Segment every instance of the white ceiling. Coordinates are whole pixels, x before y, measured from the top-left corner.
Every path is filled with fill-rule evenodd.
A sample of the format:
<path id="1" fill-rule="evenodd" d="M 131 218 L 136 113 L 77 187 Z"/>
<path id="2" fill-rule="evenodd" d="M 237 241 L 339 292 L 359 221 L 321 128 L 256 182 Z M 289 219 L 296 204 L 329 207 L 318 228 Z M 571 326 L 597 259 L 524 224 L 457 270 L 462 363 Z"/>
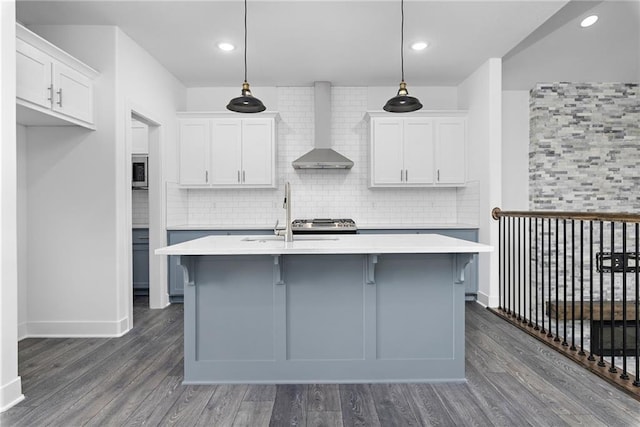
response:
<path id="1" fill-rule="evenodd" d="M 489 58 L 507 56 L 504 73 L 505 87 L 511 89 L 528 89 L 541 76 L 548 80 L 574 80 L 569 74 L 594 69 L 591 63 L 604 64 L 606 69 L 622 70 L 638 79 L 640 1 L 568 2 L 564 0 L 433 1 L 427 0 L 405 0 L 405 41 L 407 45 L 416 40 L 427 40 L 431 46 L 421 53 L 405 49 L 405 76 L 409 86 L 440 86 L 457 85 Z M 396 0 L 250 0 L 248 4 L 248 80 L 254 86 L 309 86 L 315 81 L 326 80 L 337 86 L 396 86 L 400 79 L 400 2 Z M 55 24 L 116 25 L 149 52 L 187 87 L 210 86 L 239 86 L 243 78 L 243 4 L 242 0 L 226 1 L 100 1 L 43 1 L 17 0 L 17 19 L 24 24 Z M 603 17 L 589 32 L 578 28 L 576 21 L 589 8 L 602 8 Z M 229 54 L 221 51 L 214 46 L 221 41 L 230 41 L 239 48 Z M 587 60 L 591 53 L 599 56 Z M 597 78 L 610 81 L 621 79 Z"/>

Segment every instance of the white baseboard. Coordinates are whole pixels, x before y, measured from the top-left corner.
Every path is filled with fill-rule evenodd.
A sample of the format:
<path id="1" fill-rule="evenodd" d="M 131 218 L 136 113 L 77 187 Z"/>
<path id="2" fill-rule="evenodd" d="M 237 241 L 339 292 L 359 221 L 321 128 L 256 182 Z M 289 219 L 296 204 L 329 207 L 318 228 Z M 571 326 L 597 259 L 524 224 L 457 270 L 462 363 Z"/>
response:
<path id="1" fill-rule="evenodd" d="M 4 412 L 14 406 L 26 397 L 22 394 L 21 377 L 17 376 L 15 379 L 8 383 L 0 386 L 0 412 Z"/>
<path id="2" fill-rule="evenodd" d="M 28 326 L 26 322 L 25 322 L 18 324 L 18 341 L 20 341 L 26 338 L 28 338 Z"/>
<path id="3" fill-rule="evenodd" d="M 493 308 L 498 307 L 499 303 L 498 298 L 497 296 L 491 296 L 486 294 L 482 292 L 478 292 L 477 297 L 477 301 L 481 304 L 486 307 L 491 307 Z"/>
<path id="4" fill-rule="evenodd" d="M 26 337 L 35 338 L 79 338 L 102 337 L 118 337 L 122 336 L 128 332 L 128 318 L 126 317 L 118 321 L 108 322 L 110 321 L 43 321 L 27 322 L 26 327 Z"/>

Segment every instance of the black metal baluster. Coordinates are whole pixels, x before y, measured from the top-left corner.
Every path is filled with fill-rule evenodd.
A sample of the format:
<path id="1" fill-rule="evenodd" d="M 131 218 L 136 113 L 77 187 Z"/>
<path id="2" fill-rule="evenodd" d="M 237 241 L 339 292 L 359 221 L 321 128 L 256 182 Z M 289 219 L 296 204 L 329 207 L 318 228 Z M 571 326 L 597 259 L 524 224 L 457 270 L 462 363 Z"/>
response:
<path id="1" fill-rule="evenodd" d="M 589 222 L 590 243 L 589 246 L 589 258 L 590 286 L 590 303 L 589 318 L 593 320 L 594 316 L 593 305 L 593 270 L 594 266 L 593 247 L 593 222 L 591 219 Z M 588 358 L 591 361 L 595 361 L 595 357 L 593 356 L 593 352 L 590 351 Z M 593 331 L 590 329 L 591 339 L 593 338 Z"/>
<path id="2" fill-rule="evenodd" d="M 549 218 L 548 231 L 549 235 L 548 236 L 548 295 L 549 301 L 548 305 L 549 321 L 549 325 L 548 330 L 547 337 L 553 337 L 552 330 L 552 325 L 551 320 L 552 322 L 551 307 L 551 299 L 552 295 L 551 291 L 552 277 L 552 270 L 551 255 L 552 257 L 551 244 L 552 224 L 552 220 L 553 219 Z"/>
<path id="3" fill-rule="evenodd" d="M 518 304 L 519 318 L 522 323 L 526 323 L 527 303 L 527 286 L 526 282 L 527 264 L 525 260 L 527 239 L 524 231 L 526 223 L 523 217 L 520 225 L 520 218 L 518 218 L 518 229 L 520 233 L 520 259 L 518 262 L 520 265 L 519 271 L 523 274 L 520 275 L 520 285 L 518 289 L 518 296 L 520 300 Z"/>
<path id="4" fill-rule="evenodd" d="M 532 287 L 532 275 L 533 277 L 532 270 L 533 263 L 532 238 L 532 221 L 530 216 L 528 220 L 529 236 L 529 276 L 529 307 L 528 326 L 533 327 L 534 325 L 532 323 L 533 314 L 532 309 L 533 311 Z"/>
<path id="5" fill-rule="evenodd" d="M 638 265 L 637 258 L 640 253 L 640 247 L 639 242 L 640 238 L 639 225 L 637 222 L 635 225 L 635 251 L 636 255 L 635 272 L 635 342 L 635 378 L 633 385 L 640 388 L 640 314 L 639 310 L 640 292 L 640 269 Z"/>
<path id="6" fill-rule="evenodd" d="M 570 350 L 574 351 L 576 350 L 575 341 L 575 303 L 575 226 L 574 228 L 575 222 L 572 218 L 571 223 L 571 283 L 572 287 L 571 298 L 572 305 L 571 334 L 571 343 Z M 566 276 L 566 269 L 565 274 Z"/>
<path id="7" fill-rule="evenodd" d="M 627 285 L 627 267 L 628 263 L 627 246 L 627 222 L 622 222 L 622 236 L 623 266 L 623 275 L 622 279 L 623 283 L 622 296 L 622 314 L 623 318 L 622 335 L 622 364 L 623 362 L 621 379 L 626 380 L 630 379 L 627 373 L 627 342 L 626 338 L 627 332 L 627 317 L 626 313 L 627 293 L 626 287 Z"/>
<path id="8" fill-rule="evenodd" d="M 513 220 L 512 253 L 512 259 L 513 263 L 511 273 L 512 271 L 512 281 L 513 285 L 512 292 L 512 317 L 516 318 L 518 313 L 516 313 L 517 310 L 516 299 L 517 275 L 516 277 L 517 264 L 517 255 L 516 251 L 517 243 L 517 234 L 516 219 L 514 216 Z"/>
<path id="9" fill-rule="evenodd" d="M 567 308 L 567 223 L 566 219 L 563 219 L 563 308 L 564 312 L 563 321 L 563 331 L 562 346 L 568 346 L 567 339 L 567 319 L 568 315 Z"/>
<path id="10" fill-rule="evenodd" d="M 538 240 L 539 242 L 538 233 L 538 219 L 536 216 L 535 221 L 535 227 L 536 231 L 535 236 L 535 252 L 536 256 L 535 261 L 535 284 L 536 288 L 535 293 L 535 323 L 534 330 L 540 330 L 539 323 L 539 307 L 538 290 L 539 276 L 538 278 L 539 260 L 539 253 Z"/>
<path id="11" fill-rule="evenodd" d="M 499 310 L 504 310 L 504 306 L 503 299 L 504 293 L 503 289 L 504 283 L 504 270 L 503 272 L 504 267 L 503 258 L 504 254 L 503 233 L 503 219 L 504 218 L 500 217 L 498 223 L 499 240 L 498 238 L 499 246 L 499 252 L 498 256 L 499 264 Z"/>
<path id="12" fill-rule="evenodd" d="M 511 228 L 512 218 L 507 218 L 507 266 L 506 277 L 507 281 L 506 286 L 506 299 L 507 315 L 511 315 L 511 299 L 510 295 L 511 283 Z"/>
<path id="13" fill-rule="evenodd" d="M 555 223 L 556 227 L 555 228 L 555 290 L 556 312 L 556 332 L 555 336 L 554 341 L 558 342 L 560 341 L 559 334 L 559 314 L 560 310 L 559 303 L 559 220 L 560 219 L 556 218 Z M 565 311 L 566 313 L 566 306 Z"/>
<path id="14" fill-rule="evenodd" d="M 517 305 L 518 311 L 516 320 L 521 321 L 522 307 L 522 290 L 521 271 L 522 267 L 521 256 L 522 236 L 521 219 L 519 216 L 517 219 L 517 233 L 518 237 L 517 242 L 517 262 L 516 260 L 517 268 L 517 278 L 515 282 L 517 285 Z M 514 297 L 516 294 L 514 291 Z"/>
<path id="15" fill-rule="evenodd" d="M 545 295 L 544 291 L 545 281 L 544 282 L 545 274 L 544 267 L 545 263 L 544 254 L 544 217 L 541 221 L 541 258 L 540 256 L 541 262 L 541 289 L 542 311 L 542 326 L 540 331 L 542 334 L 546 334 L 545 325 L 545 313 L 546 313 L 544 305 L 545 303 Z"/>
<path id="16" fill-rule="evenodd" d="M 612 221 L 611 224 L 610 237 L 611 235 L 611 253 L 612 257 L 611 266 L 611 281 L 610 285 L 611 293 L 611 314 L 610 318 L 611 348 L 611 365 L 608 371 L 612 373 L 617 373 L 617 370 L 615 366 L 615 335 L 614 337 L 615 329 L 615 289 L 614 285 L 615 273 L 613 256 L 615 252 L 615 222 Z"/>
<path id="17" fill-rule="evenodd" d="M 599 246 L 601 259 L 600 260 L 600 268 L 599 275 L 600 285 L 599 308 L 599 324 L 600 330 L 598 335 L 599 337 L 598 347 L 599 353 L 600 358 L 598 362 L 598 366 L 602 367 L 606 366 L 604 361 L 603 350 L 603 343 L 604 321 L 604 298 L 603 280 L 604 282 L 603 256 L 604 252 L 603 251 L 604 229 L 604 225 L 603 221 L 600 221 L 600 239 Z"/>
<path id="18" fill-rule="evenodd" d="M 584 350 L 584 221 L 580 219 L 580 300 L 580 349 L 578 354 L 583 356 L 586 354 Z"/>

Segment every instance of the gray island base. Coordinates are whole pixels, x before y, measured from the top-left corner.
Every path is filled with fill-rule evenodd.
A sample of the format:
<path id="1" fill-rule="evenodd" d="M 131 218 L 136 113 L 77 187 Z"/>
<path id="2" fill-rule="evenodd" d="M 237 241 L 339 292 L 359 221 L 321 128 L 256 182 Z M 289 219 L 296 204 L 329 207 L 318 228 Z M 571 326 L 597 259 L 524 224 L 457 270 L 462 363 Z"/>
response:
<path id="1" fill-rule="evenodd" d="M 491 250 L 488 246 L 437 235 L 407 235 L 361 236 L 340 236 L 338 240 L 285 242 L 266 240 L 248 241 L 246 236 L 212 236 L 160 249 L 156 253 L 178 255 L 185 274 L 184 384 L 249 383 L 368 383 L 391 382 L 459 382 L 465 380 L 464 359 L 464 269 L 475 253 Z"/>

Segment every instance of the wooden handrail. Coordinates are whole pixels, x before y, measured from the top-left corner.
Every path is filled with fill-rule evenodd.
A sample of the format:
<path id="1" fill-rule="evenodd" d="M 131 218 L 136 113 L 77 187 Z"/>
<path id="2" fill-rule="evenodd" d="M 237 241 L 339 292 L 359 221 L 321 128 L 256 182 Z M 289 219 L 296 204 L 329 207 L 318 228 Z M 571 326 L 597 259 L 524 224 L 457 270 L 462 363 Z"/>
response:
<path id="1" fill-rule="evenodd" d="M 604 221 L 625 222 L 640 223 L 640 214 L 624 213 L 589 212 L 573 212 L 551 211 L 503 211 L 496 206 L 491 212 L 493 220 L 498 220 L 502 217 L 520 217 L 537 218 L 570 219 L 592 221 Z"/>

